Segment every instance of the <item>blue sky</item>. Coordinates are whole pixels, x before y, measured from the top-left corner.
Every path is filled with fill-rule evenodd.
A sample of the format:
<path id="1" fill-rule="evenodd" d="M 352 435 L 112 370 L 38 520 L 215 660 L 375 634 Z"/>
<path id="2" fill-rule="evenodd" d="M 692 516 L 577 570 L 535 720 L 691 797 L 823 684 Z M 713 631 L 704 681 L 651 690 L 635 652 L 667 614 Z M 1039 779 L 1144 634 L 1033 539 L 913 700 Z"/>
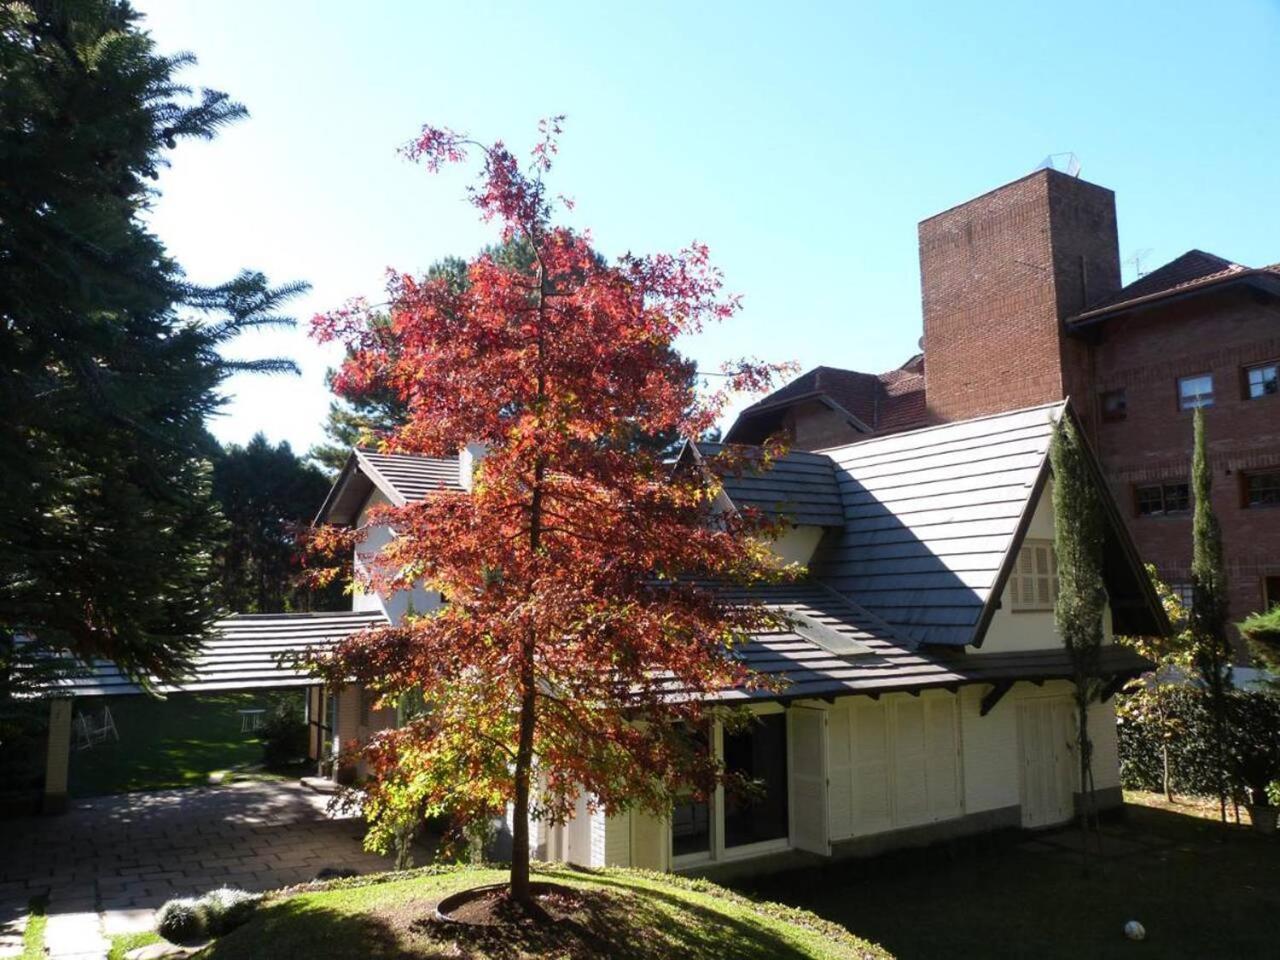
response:
<path id="1" fill-rule="evenodd" d="M 738 318 L 683 345 L 707 369 L 742 355 L 881 371 L 913 354 L 921 332 L 916 222 L 1029 171 L 1049 153 L 1075 151 L 1087 178 L 1117 192 L 1122 258 L 1142 252 L 1147 271 L 1195 246 L 1253 266 L 1280 259 L 1280 0 L 1125 3 L 662 3 L 302 2 L 135 0 L 162 51 L 191 50 L 200 59 L 185 80 L 227 91 L 248 106 L 252 116 L 211 143 L 184 143 L 161 178 L 151 225 L 195 280 L 216 282 L 247 266 L 314 286 L 294 307 L 300 321 L 360 293 L 380 298 L 385 267 L 417 272 L 446 254 L 468 255 L 493 238 L 461 198 L 466 179 L 460 172 L 434 177 L 396 157 L 396 149 L 428 121 L 525 146 L 542 115 L 569 115 L 553 185 L 577 201 L 571 221 L 592 230 L 604 253 L 670 251 L 696 239 L 706 242 L 745 306 Z M 329 397 L 322 376 L 335 357 L 310 342 L 299 330 L 245 336 L 238 354 L 293 356 L 304 369 L 301 378 L 238 377 L 227 385 L 232 400 L 212 428 L 222 440 L 243 442 L 258 430 L 303 450 L 319 439 Z"/>

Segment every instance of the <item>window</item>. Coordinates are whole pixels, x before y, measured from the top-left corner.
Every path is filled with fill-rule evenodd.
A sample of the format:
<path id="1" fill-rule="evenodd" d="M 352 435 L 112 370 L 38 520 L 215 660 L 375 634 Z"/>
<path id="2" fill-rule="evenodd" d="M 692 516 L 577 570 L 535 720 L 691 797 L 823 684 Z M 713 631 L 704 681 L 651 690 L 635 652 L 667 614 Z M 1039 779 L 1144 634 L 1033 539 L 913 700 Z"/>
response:
<path id="1" fill-rule="evenodd" d="M 724 835 L 726 848 L 787 838 L 788 832 L 786 714 L 778 713 L 760 717 L 746 729 L 733 733 L 725 732 L 723 740 L 723 760 L 727 772 L 740 775 L 755 786 L 750 792 L 726 790 L 724 805 Z"/>
<path id="2" fill-rule="evenodd" d="M 1179 410 L 1190 410 L 1213 406 L 1214 402 L 1214 390 L 1212 374 L 1207 373 L 1198 375 L 1183 377 L 1178 379 L 1179 405 Z"/>
<path id="3" fill-rule="evenodd" d="M 671 824 L 672 834 L 672 854 L 676 857 L 710 857 L 712 853 L 711 810 L 710 798 L 688 795 L 673 805 Z M 691 737 L 693 750 L 703 754 L 711 748 L 709 731 L 695 731 Z"/>
<path id="4" fill-rule="evenodd" d="M 1019 551 L 1015 570 L 1010 580 L 1010 590 L 1013 611 L 1035 611 L 1052 610 L 1057 596 L 1057 582 L 1056 559 L 1051 541 L 1043 540 L 1027 540 Z"/>
<path id="5" fill-rule="evenodd" d="M 1262 507 L 1280 506 L 1280 472 L 1270 472 L 1266 473 L 1247 473 L 1244 478 L 1245 490 L 1245 506 L 1249 508 Z"/>
<path id="6" fill-rule="evenodd" d="M 1127 415 L 1127 400 L 1125 388 L 1120 388 L 1106 391 L 1102 395 L 1102 417 L 1104 421 L 1117 421 L 1124 420 Z"/>
<path id="7" fill-rule="evenodd" d="M 1136 508 L 1138 516 L 1154 516 L 1183 514 L 1189 512 L 1191 503 L 1189 484 L 1181 482 L 1136 486 L 1135 491 Z"/>
<path id="8" fill-rule="evenodd" d="M 1169 583 L 1169 589 L 1178 600 L 1183 610 L 1184 614 L 1189 614 L 1193 606 L 1194 592 L 1193 585 L 1188 582 L 1182 582 L 1178 583 Z"/>
<path id="9" fill-rule="evenodd" d="M 1276 395 L 1280 390 L 1280 366 L 1275 362 L 1245 368 L 1247 399 L 1257 399 L 1267 396 Z"/>
<path id="10" fill-rule="evenodd" d="M 674 803 L 671 819 L 671 852 L 677 866 L 686 866 L 784 849 L 789 845 L 788 716 L 784 710 L 755 714 L 745 727 L 729 731 L 718 723 L 694 742 L 698 750 L 713 750 L 728 774 L 748 786 L 745 790 L 727 785 L 700 799 L 689 794 Z"/>

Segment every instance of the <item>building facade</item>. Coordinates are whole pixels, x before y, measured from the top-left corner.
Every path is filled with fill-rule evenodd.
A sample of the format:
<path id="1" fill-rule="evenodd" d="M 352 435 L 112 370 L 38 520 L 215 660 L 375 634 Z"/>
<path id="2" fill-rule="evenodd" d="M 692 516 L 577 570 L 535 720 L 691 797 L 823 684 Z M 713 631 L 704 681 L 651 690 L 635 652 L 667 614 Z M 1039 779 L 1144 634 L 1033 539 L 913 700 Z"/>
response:
<path id="1" fill-rule="evenodd" d="M 1235 620 L 1280 601 L 1280 266 L 1249 268 L 1201 251 L 1190 252 L 1122 287 L 1114 194 L 1110 190 L 1046 168 L 927 219 L 919 225 L 924 354 L 908 362 L 914 376 L 893 401 L 912 416 L 880 422 L 835 421 L 827 407 L 820 421 L 812 413 L 871 375 L 820 367 L 743 412 L 726 439 L 753 443 L 780 429 L 800 448 L 815 449 L 930 423 L 944 423 L 1070 398 L 1144 560 L 1155 564 L 1162 578 L 1189 597 L 1192 502 L 1189 491 L 1193 410 L 1204 408 L 1214 486 L 1214 504 L 1222 525 L 1230 580 L 1230 617 Z"/>

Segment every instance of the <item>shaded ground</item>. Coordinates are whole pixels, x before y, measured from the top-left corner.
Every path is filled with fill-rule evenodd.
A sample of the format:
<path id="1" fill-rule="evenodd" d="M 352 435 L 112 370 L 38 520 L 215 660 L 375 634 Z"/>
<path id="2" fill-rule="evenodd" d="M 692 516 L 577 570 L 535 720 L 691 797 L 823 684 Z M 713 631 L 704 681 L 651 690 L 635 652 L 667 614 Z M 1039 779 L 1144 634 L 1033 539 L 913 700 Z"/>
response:
<path id="1" fill-rule="evenodd" d="M 257 694 L 194 695 L 176 693 L 162 700 L 143 696 L 77 700 L 76 706 L 99 719 L 103 705 L 110 708 L 120 739 L 71 752 L 69 790 L 72 797 L 88 797 L 127 792 L 208 785 L 211 772 L 248 768 L 262 762 L 262 745 L 252 732 L 242 732 L 240 709 L 268 708 L 270 698 Z M 298 691 L 289 696 L 302 697 Z"/>
<path id="2" fill-rule="evenodd" d="M 581 895 L 563 908 L 560 921 L 550 925 L 515 924 L 463 929 L 431 919 L 435 903 L 452 891 L 505 879 L 503 872 L 475 868 L 452 868 L 372 885 L 350 886 L 288 897 L 265 905 L 253 921 L 218 941 L 201 957 L 205 960 L 256 960 L 267 955 L 322 960 L 459 957 L 481 960 L 795 960 L 890 960 L 885 952 L 801 911 L 755 904 L 705 882 L 618 870 L 588 872 L 553 868 L 540 869 L 536 876 L 575 888 Z"/>
<path id="3" fill-rule="evenodd" d="M 87 957 L 106 945 L 103 936 L 150 927 L 152 909 L 172 896 L 202 893 L 224 884 L 259 891 L 311 880 L 323 867 L 346 867 L 364 873 L 390 869 L 391 861 L 362 851 L 363 820 L 328 818 L 327 799 L 294 782 L 244 782 L 218 787 L 130 794 L 76 801 L 66 816 L 0 821 L 0 945 L 17 933 L 33 897 L 47 897 L 48 928 L 46 939 L 54 955 L 71 955 L 75 947 L 84 945 Z M 426 862 L 428 851 L 419 851 L 418 862 Z"/>
<path id="4" fill-rule="evenodd" d="M 1254 835 L 1249 828 L 1207 821 L 1198 807 L 1192 813 L 1127 804 L 1123 821 L 1104 825 L 1103 855 L 1094 855 L 1089 878 L 1083 878 L 1078 833 L 1072 829 L 983 841 L 842 864 L 735 885 L 754 893 L 807 909 L 882 944 L 903 960 L 944 956 L 996 958 L 1183 958 L 1276 956 L 1280 949 L 1280 840 Z M 1122 937 L 1123 923 L 1135 918 L 1146 926 L 1147 940 L 1137 944 Z"/>

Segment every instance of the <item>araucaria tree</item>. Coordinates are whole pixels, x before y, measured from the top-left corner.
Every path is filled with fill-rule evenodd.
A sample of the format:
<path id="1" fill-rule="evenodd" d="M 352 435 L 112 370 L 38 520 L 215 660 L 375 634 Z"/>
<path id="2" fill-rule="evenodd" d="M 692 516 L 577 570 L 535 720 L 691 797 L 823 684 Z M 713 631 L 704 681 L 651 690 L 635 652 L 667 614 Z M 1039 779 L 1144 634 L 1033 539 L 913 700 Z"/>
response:
<path id="1" fill-rule="evenodd" d="M 1055 548 L 1059 585 L 1055 608 L 1055 623 L 1070 656 L 1077 721 L 1077 743 L 1081 792 L 1084 799 L 1079 815 L 1084 839 L 1093 814 L 1092 742 L 1089 733 L 1089 707 L 1099 696 L 1101 683 L 1099 665 L 1103 633 L 1103 617 L 1107 600 L 1103 578 L 1105 519 L 1099 490 L 1076 426 L 1069 415 L 1064 413 L 1054 432 L 1050 448 L 1055 526 Z"/>
<path id="2" fill-rule="evenodd" d="M 707 583 L 769 578 L 776 570 L 751 518 L 711 518 L 708 481 L 694 474 L 673 476 L 658 445 L 635 440 L 676 431 L 698 437 L 715 422 L 724 394 L 698 399 L 693 365 L 673 348 L 676 337 L 735 313 L 704 248 L 605 262 L 586 236 L 552 222 L 555 206 L 542 181 L 555 153 L 559 122 L 551 120 L 525 166 L 502 142 L 484 145 L 446 129 L 427 127 L 405 152 L 431 170 L 475 158 L 483 168 L 470 197 L 484 219 L 501 225 L 502 241 L 528 247 L 531 267 L 482 254 L 467 264 L 465 284 L 395 274 L 389 282 L 389 305 L 376 312 L 359 301 L 314 322 L 319 338 L 344 342 L 349 356 L 335 377 L 335 388 L 350 399 L 391 389 L 407 407 L 407 420 L 386 442 L 388 449 L 449 456 L 468 445 L 484 451 L 470 493 L 439 492 L 379 517 L 396 531 L 370 576 L 388 591 L 421 581 L 448 600 L 438 611 L 349 639 L 326 666 L 333 682 L 361 681 L 389 700 L 412 691 L 430 705 L 426 715 L 371 742 L 366 807 L 377 835 L 417 811 L 446 812 L 473 822 L 510 809 L 513 837 L 510 896 L 529 905 L 530 819 L 564 822 L 583 791 L 595 807 L 666 812 L 677 789 L 708 788 L 723 774 L 687 733 L 708 721 L 707 696 L 751 681 L 733 654 L 738 642 L 773 619 L 758 608 L 725 604 Z M 731 388 L 762 385 L 770 371 L 744 362 L 726 371 Z"/>
<path id="3" fill-rule="evenodd" d="M 1192 486 L 1194 498 L 1192 580 L 1193 594 L 1190 623 L 1193 639 L 1193 660 L 1207 695 L 1213 722 L 1217 761 L 1215 779 L 1218 784 L 1221 819 L 1226 822 L 1228 742 L 1227 733 L 1228 696 L 1231 686 L 1230 674 L 1231 650 L 1226 630 L 1227 590 L 1221 531 L 1211 500 L 1212 474 L 1207 453 L 1203 410 L 1196 409 L 1194 420 L 1194 443 L 1192 473 Z"/>
<path id="4" fill-rule="evenodd" d="M 132 7 L 123 0 L 33 0 L 0 3 L 0 424 L 0 459 L 5 477 L 0 523 L 0 648 L 20 636 L 85 657 L 108 657 L 132 675 L 172 677 L 186 666 L 215 611 L 209 565 L 223 527 L 210 491 L 210 456 L 216 451 L 204 421 L 223 401 L 218 387 L 236 368 L 293 369 L 289 362 L 235 363 L 222 359 L 218 348 L 247 328 L 281 322 L 274 312 L 298 287 L 270 288 L 261 274 L 245 273 L 213 288 L 192 284 L 147 228 L 145 215 L 154 197 L 152 183 L 179 141 L 210 138 L 246 111 L 219 91 L 191 92 L 176 77 L 192 57 L 160 55 Z"/>

